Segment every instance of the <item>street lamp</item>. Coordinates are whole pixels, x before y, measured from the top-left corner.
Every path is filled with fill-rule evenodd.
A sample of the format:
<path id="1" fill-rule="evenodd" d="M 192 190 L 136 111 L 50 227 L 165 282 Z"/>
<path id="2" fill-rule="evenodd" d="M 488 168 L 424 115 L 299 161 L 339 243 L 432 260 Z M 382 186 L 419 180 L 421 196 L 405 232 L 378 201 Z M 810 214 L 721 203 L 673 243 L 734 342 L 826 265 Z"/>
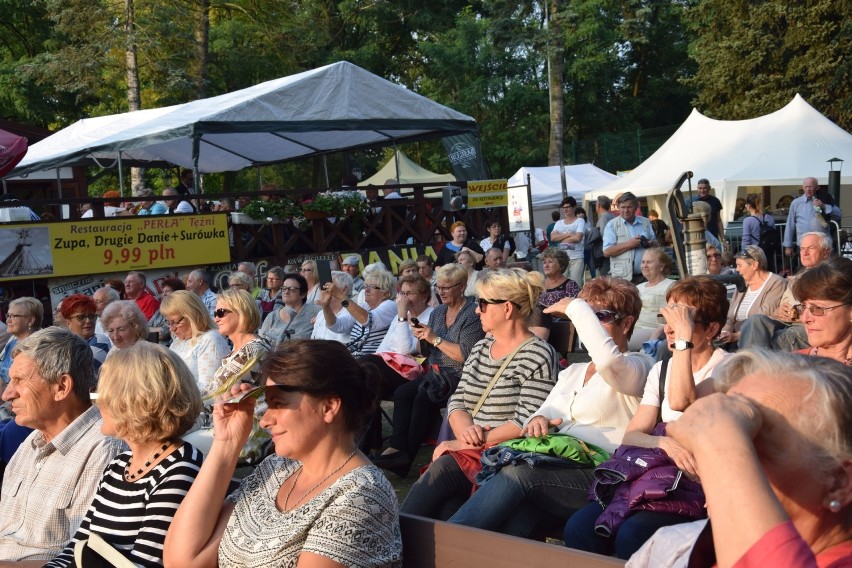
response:
<path id="1" fill-rule="evenodd" d="M 830 164 L 830 170 L 828 173 L 828 191 L 832 196 L 838 205 L 840 201 L 840 184 L 842 164 L 844 160 L 835 157 L 826 161 Z M 837 169 L 835 171 L 835 165 L 837 165 Z"/>

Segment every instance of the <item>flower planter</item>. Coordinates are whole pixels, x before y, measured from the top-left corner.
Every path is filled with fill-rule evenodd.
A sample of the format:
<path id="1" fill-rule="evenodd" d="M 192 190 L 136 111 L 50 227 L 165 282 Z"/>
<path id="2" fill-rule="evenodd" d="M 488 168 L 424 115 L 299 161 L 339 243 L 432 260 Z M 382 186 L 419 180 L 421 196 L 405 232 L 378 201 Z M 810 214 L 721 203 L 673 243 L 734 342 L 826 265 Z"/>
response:
<path id="1" fill-rule="evenodd" d="M 265 223 L 265 220 L 258 219 L 254 219 L 247 215 L 243 213 L 239 212 L 231 212 L 230 215 L 232 224 L 253 225 L 260 225 Z"/>
<path id="2" fill-rule="evenodd" d="M 324 211 L 308 210 L 304 210 L 303 215 L 306 220 L 311 220 L 326 219 L 331 216 L 329 212 Z"/>

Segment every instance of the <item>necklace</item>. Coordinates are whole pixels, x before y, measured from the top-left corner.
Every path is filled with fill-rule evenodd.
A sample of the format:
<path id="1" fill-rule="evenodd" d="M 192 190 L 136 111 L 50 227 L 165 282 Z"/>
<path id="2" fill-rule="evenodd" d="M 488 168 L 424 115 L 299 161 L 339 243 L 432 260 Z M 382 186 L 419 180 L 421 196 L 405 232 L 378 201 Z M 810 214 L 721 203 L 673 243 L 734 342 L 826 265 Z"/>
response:
<path id="1" fill-rule="evenodd" d="M 293 503 L 292 507 L 288 509 L 288 501 L 303 470 L 301 466 L 296 473 L 293 482 L 286 495 L 283 507 L 284 511 L 295 509 L 302 500 L 343 468 L 348 463 L 358 450 L 357 445 L 343 463 L 303 494 L 297 501 Z"/>
<path id="2" fill-rule="evenodd" d="M 173 443 L 168 439 L 161 448 L 153 450 L 152 452 L 145 461 L 143 466 L 141 467 L 134 473 L 129 473 L 130 461 L 126 464 L 124 475 L 126 481 L 133 481 L 139 477 L 144 471 L 150 467 L 152 463 L 158 459 L 169 447 Z"/>
<path id="3" fill-rule="evenodd" d="M 852 355 L 849 355 L 843 362 L 845 366 L 850 367 L 852 367 Z M 819 349 L 818 347 L 813 347 L 810 354 L 812 356 L 819 356 Z"/>

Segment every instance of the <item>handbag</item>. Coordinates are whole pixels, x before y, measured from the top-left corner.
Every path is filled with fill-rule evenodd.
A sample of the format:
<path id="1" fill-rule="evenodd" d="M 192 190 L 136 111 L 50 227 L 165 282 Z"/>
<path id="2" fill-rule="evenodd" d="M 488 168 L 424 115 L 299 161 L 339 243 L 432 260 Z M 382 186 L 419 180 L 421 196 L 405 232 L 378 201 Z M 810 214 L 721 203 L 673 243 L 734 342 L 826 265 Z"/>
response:
<path id="1" fill-rule="evenodd" d="M 460 382 L 460 375 L 442 368 L 434 363 L 423 375 L 423 381 L 419 386 L 419 390 L 425 391 L 431 402 L 438 406 L 444 407 Z"/>
<path id="2" fill-rule="evenodd" d="M 91 533 L 88 539 L 82 540 L 77 542 L 74 547 L 74 554 L 75 564 L 77 568 L 135 568 L 136 565 L 96 533 Z"/>

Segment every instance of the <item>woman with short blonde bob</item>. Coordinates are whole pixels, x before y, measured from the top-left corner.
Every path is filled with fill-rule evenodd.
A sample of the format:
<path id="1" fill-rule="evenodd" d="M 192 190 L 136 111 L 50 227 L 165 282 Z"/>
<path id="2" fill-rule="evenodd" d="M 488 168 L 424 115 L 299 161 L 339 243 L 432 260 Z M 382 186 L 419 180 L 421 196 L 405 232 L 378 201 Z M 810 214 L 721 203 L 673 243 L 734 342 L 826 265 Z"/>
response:
<path id="1" fill-rule="evenodd" d="M 134 300 L 118 300 L 107 305 L 104 309 L 101 316 L 101 322 L 113 345 L 111 352 L 128 347 L 140 340 L 146 339 L 148 334 L 148 323 L 141 310 Z"/>
<path id="2" fill-rule="evenodd" d="M 58 557 L 46 565 L 51 568 L 74 566 L 74 549 L 76 544 L 89 538 L 92 533 L 98 535 L 138 566 L 162 566 L 163 542 L 172 518 L 200 469 L 202 456 L 193 446 L 179 439 L 192 426 L 201 408 L 201 399 L 192 375 L 182 359 L 164 347 L 149 342 L 141 342 L 112 353 L 101 368 L 97 402 L 102 418 L 102 430 L 105 435 L 123 439 L 130 451 L 119 454 L 105 470 L 92 503 L 75 536 Z"/>
<path id="3" fill-rule="evenodd" d="M 257 336 L 256 331 L 260 324 L 260 312 L 251 294 L 245 290 L 229 289 L 217 294 L 214 320 L 221 335 L 228 338 L 233 346 L 230 354 L 223 358 L 221 365 L 214 374 L 209 390 L 204 393 L 205 398 L 212 398 L 226 391 L 239 381 L 256 384 L 260 369 L 259 363 L 270 350 L 270 345 L 266 340 Z"/>
<path id="4" fill-rule="evenodd" d="M 22 297 L 11 301 L 8 306 L 6 314 L 7 330 L 11 336 L 0 354 L 0 394 L 9 380 L 8 372 L 12 362 L 12 351 L 17 342 L 25 338 L 40 329 L 44 313 L 43 304 L 35 298 L 29 297 Z"/>
<path id="5" fill-rule="evenodd" d="M 433 463 L 412 488 L 401 508 L 401 512 L 445 520 L 470 496 L 476 471 L 462 467 L 457 459 L 458 455 L 475 456 L 486 444 L 493 445 L 521 436 L 524 421 L 542 405 L 556 382 L 558 369 L 556 352 L 548 343 L 532 334 L 527 321 L 544 288 L 544 277 L 539 273 L 513 269 L 503 269 L 495 271 L 486 271 L 477 283 L 478 313 L 483 331 L 488 335 L 476 344 L 465 361 L 461 381 L 447 404 L 448 422 L 456 439 L 438 444 L 433 454 Z"/>
<path id="6" fill-rule="evenodd" d="M 244 290 L 250 293 L 253 291 L 254 283 L 248 275 L 242 272 L 236 271 L 229 274 L 228 284 L 229 288 L 240 289 Z"/>
<path id="7" fill-rule="evenodd" d="M 185 362 L 195 378 L 200 392 L 207 392 L 212 382 L 214 374 L 221 364 L 222 359 L 230 353 L 226 339 L 218 333 L 207 309 L 195 293 L 185 290 L 178 290 L 163 298 L 160 309 L 172 333 L 173 340 L 169 348 L 180 356 Z"/>

